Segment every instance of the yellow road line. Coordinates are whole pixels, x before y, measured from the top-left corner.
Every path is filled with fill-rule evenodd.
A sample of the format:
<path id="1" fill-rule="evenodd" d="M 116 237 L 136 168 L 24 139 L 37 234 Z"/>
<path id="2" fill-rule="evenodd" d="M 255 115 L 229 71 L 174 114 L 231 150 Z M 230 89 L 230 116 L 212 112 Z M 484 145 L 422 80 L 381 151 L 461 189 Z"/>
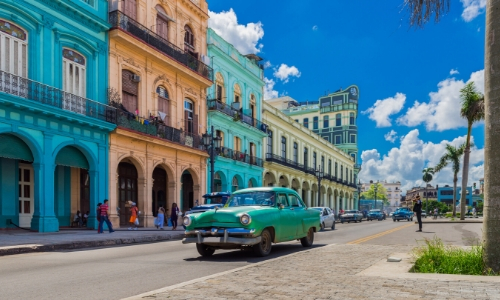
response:
<path id="1" fill-rule="evenodd" d="M 389 230 L 373 235 L 349 242 L 346 244 L 358 244 L 377 238 L 394 232 L 411 226 L 414 226 L 413 222 L 410 224 L 408 224 L 395 228 Z"/>

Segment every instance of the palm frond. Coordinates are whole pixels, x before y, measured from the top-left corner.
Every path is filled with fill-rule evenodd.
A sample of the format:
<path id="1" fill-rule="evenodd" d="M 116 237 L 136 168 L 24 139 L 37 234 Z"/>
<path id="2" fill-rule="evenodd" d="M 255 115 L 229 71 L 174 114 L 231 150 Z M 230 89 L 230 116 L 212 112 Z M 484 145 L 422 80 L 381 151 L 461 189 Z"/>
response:
<path id="1" fill-rule="evenodd" d="M 409 12 L 410 16 L 409 18 L 410 26 L 423 27 L 431 18 L 434 14 L 434 21 L 437 23 L 441 17 L 449 11 L 449 4 L 450 0 L 405 0 L 404 4 L 407 8 Z"/>
<path id="2" fill-rule="evenodd" d="M 461 109 L 460 113 L 462 117 L 468 120 L 469 126 L 476 122 L 484 119 L 484 97 L 481 93 L 477 92 L 474 82 L 470 82 L 460 90 L 461 105 Z"/>

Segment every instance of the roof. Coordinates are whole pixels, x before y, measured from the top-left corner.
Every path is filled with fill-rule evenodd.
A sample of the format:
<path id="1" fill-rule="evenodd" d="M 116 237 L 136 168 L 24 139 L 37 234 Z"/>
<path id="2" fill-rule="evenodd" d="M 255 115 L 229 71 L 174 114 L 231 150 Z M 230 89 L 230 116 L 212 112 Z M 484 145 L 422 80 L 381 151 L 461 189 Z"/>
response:
<path id="1" fill-rule="evenodd" d="M 292 192 L 296 193 L 293 189 L 280 187 L 258 187 L 254 188 L 248 188 L 239 190 L 233 193 L 234 194 L 236 194 L 248 192 L 267 192 L 271 191 L 276 192 Z"/>
<path id="2" fill-rule="evenodd" d="M 255 54 L 246 54 L 248 55 L 243 55 L 246 57 L 253 60 L 257 61 L 261 61 L 264 59 L 260 57 Z"/>

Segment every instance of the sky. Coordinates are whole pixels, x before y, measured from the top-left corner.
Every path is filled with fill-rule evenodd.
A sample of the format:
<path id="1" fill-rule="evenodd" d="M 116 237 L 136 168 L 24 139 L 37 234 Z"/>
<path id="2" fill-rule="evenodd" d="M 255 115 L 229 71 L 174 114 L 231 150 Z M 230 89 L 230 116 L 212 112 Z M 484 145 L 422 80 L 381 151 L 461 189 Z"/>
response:
<path id="1" fill-rule="evenodd" d="M 450 10 L 438 23 L 430 22 L 421 30 L 409 26 L 408 13 L 401 0 L 374 1 L 370 0 L 266 0 L 241 1 L 209 0 L 209 26 L 238 49 L 242 54 L 255 53 L 265 59 L 265 99 L 287 95 L 299 101 L 316 100 L 325 94 L 353 84 L 358 86 L 360 91 L 358 119 L 358 159 L 362 162 L 361 181 L 378 180 L 392 182 L 401 181 L 403 192 L 415 186 L 424 186 L 422 171 L 424 167 L 434 167 L 444 153 L 446 143 L 459 147 L 464 142 L 467 133 L 466 122 L 460 116 L 460 90 L 467 82 L 474 81 L 478 91 L 484 92 L 485 0 L 450 0 Z M 473 126 L 472 137 L 474 144 L 471 154 L 469 186 L 484 176 L 484 123 Z M 452 185 L 453 176 L 451 168 L 447 167 L 435 175 L 431 185 Z M 461 171 L 458 184 L 461 185 Z"/>

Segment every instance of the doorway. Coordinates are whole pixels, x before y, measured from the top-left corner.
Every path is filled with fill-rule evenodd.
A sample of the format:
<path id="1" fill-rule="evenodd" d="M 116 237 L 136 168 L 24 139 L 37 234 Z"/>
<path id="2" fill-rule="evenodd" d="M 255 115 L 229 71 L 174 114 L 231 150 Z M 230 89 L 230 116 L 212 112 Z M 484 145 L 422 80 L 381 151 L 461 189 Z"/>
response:
<path id="1" fill-rule="evenodd" d="M 33 215 L 34 207 L 34 175 L 33 168 L 31 164 L 25 164 L 19 163 L 19 222 L 19 226 L 27 228 L 31 227 L 31 220 Z"/>
<path id="2" fill-rule="evenodd" d="M 138 176 L 137 171 L 134 165 L 130 163 L 122 162 L 118 165 L 119 182 L 118 189 L 119 200 L 118 201 L 119 214 L 120 222 L 120 226 L 126 226 L 129 224 L 130 212 L 129 210 L 130 206 L 129 200 L 130 201 L 137 203 L 138 195 L 138 191 L 137 186 Z"/>

